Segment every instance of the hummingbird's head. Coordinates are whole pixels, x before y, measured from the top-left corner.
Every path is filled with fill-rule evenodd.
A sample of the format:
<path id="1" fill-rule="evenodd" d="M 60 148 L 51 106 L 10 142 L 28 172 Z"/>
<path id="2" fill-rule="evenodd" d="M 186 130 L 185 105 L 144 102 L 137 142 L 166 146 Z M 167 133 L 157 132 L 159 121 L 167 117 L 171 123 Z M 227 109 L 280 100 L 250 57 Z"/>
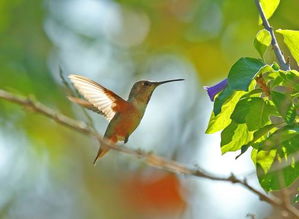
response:
<path id="1" fill-rule="evenodd" d="M 170 82 L 181 81 L 185 79 L 172 79 L 174 80 L 169 80 L 157 82 L 144 80 L 139 81 L 134 84 L 131 90 L 129 97 L 129 101 L 132 101 L 133 99 L 140 102 L 148 103 L 155 88 L 162 84 L 164 84 Z"/>

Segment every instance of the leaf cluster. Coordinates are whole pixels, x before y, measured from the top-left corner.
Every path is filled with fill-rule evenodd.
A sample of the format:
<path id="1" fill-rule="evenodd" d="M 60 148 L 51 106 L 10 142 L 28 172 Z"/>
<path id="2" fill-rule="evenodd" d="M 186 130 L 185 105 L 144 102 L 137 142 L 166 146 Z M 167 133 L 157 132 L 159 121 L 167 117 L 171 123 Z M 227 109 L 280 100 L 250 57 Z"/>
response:
<path id="1" fill-rule="evenodd" d="M 231 68 L 227 78 L 228 84 L 226 88 L 216 96 L 213 110 L 206 133 L 213 133 L 221 131 L 221 149 L 222 153 L 241 150 L 241 153 L 237 158 L 251 147 L 251 157 L 255 165 L 258 178 L 261 185 L 266 191 L 277 190 L 288 186 L 298 178 L 299 174 L 299 72 L 295 70 L 283 71 L 276 62 L 268 64 L 262 59 L 266 50 L 271 44 L 272 36 L 265 28 L 258 32 L 254 41 L 254 45 L 261 57 L 260 59 L 245 57 L 239 59 Z M 275 31 L 283 36 L 284 42 L 295 60 L 299 65 L 299 31 L 279 29 Z M 262 4 L 268 14 L 267 19 L 271 16 L 278 5 L 280 1 L 272 1 L 273 5 L 262 0 Z"/>

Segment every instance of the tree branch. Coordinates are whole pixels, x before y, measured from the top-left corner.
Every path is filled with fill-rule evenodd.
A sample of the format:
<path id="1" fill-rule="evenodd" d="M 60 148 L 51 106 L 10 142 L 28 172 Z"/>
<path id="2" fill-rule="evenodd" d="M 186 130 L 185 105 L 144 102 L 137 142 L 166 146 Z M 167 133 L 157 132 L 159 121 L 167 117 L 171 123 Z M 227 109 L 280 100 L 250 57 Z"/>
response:
<path id="1" fill-rule="evenodd" d="M 271 43 L 272 46 L 277 59 L 282 70 L 290 70 L 290 66 L 289 65 L 286 61 L 284 57 L 280 48 L 273 30 L 268 21 L 265 15 L 261 5 L 260 0 L 255 0 L 255 5 L 256 3 L 257 8 L 262 20 L 263 25 L 266 30 L 270 32 L 271 38 L 272 38 Z"/>
<path id="2" fill-rule="evenodd" d="M 17 96 L 6 91 L 0 89 L 0 98 L 4 99 L 17 104 L 22 105 L 29 108 L 34 111 L 47 117 L 52 119 L 58 123 L 73 129 L 75 130 L 86 134 L 90 133 L 91 129 L 83 122 L 78 121 L 70 118 L 53 110 L 50 108 L 39 102 L 34 101 L 30 98 L 26 98 L 18 96 Z"/>
<path id="3" fill-rule="evenodd" d="M 122 145 L 110 144 L 104 141 L 102 137 L 85 123 L 80 121 L 75 120 L 64 115 L 48 107 L 41 103 L 25 97 L 17 96 L 6 91 L 0 89 L 0 98 L 23 106 L 32 110 L 53 120 L 62 125 L 81 133 L 96 137 L 100 143 L 104 144 L 105 146 L 117 151 L 132 155 L 139 159 L 143 159 L 148 165 L 167 171 L 174 173 L 179 174 L 204 178 L 209 179 L 214 181 L 218 181 L 229 182 L 235 184 L 239 184 L 258 196 L 260 200 L 264 201 L 275 207 L 278 207 L 286 211 L 295 218 L 299 218 L 299 214 L 298 210 L 291 206 L 285 205 L 283 201 L 275 197 L 270 197 L 263 193 L 259 191 L 247 183 L 246 179 L 242 180 L 237 178 L 232 174 L 231 176 L 227 177 L 223 177 L 215 176 L 209 173 L 198 168 L 191 168 L 185 165 L 175 161 L 166 159 L 160 156 L 140 150 L 133 150 L 126 147 Z"/>

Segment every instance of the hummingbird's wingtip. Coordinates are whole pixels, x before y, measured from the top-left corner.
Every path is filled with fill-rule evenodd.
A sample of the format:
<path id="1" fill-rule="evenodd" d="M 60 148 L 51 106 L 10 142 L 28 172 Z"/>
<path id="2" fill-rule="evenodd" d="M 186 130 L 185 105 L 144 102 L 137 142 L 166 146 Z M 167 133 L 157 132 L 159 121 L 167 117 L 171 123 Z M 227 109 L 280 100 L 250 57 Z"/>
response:
<path id="1" fill-rule="evenodd" d="M 68 75 L 68 78 L 72 81 L 84 81 L 87 82 L 85 81 L 89 82 L 93 82 L 91 80 L 84 76 L 76 74 L 72 74 Z"/>
<path id="2" fill-rule="evenodd" d="M 71 74 L 67 76 L 69 79 L 72 79 L 77 77 L 77 75 L 75 74 Z"/>

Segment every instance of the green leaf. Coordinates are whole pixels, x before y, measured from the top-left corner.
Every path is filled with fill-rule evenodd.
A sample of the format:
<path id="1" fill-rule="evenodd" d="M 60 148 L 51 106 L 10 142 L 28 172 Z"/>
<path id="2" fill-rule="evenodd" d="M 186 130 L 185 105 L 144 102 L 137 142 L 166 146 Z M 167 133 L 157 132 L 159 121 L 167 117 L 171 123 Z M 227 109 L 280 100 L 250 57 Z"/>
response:
<path id="1" fill-rule="evenodd" d="M 280 29 L 275 31 L 283 35 L 284 41 L 285 45 L 286 44 L 292 55 L 296 61 L 299 66 L 299 32 L 299 31 L 289 30 L 284 30 Z"/>
<path id="2" fill-rule="evenodd" d="M 296 113 L 296 108 L 294 104 L 291 104 L 287 110 L 285 117 L 285 120 L 287 124 L 293 124 L 293 123 L 295 120 L 297 112 Z"/>
<path id="3" fill-rule="evenodd" d="M 299 174 L 299 163 L 296 155 L 299 149 L 299 133 L 297 128 L 297 135 L 293 135 L 290 137 L 285 137 L 284 140 L 280 140 L 279 147 L 268 151 L 254 149 L 252 152 L 252 159 L 256 165 L 258 178 L 261 185 L 266 191 L 276 190 L 281 189 L 288 186 L 292 183 L 298 178 Z"/>
<path id="4" fill-rule="evenodd" d="M 270 150 L 276 148 L 282 147 L 282 145 L 291 140 L 295 137 L 299 136 L 299 127 L 294 125 L 288 125 L 284 127 L 277 130 L 273 133 L 267 138 L 263 141 L 255 145 L 255 147 L 261 148 L 264 150 Z M 299 142 L 298 141 L 298 145 L 299 146 Z M 299 147 L 298 148 L 299 151 Z"/>
<path id="5" fill-rule="evenodd" d="M 281 116 L 282 116 L 287 123 L 290 124 L 294 122 L 296 115 L 296 108 L 292 102 L 290 96 L 280 92 L 274 91 L 272 91 L 271 94 L 272 100 Z"/>
<path id="6" fill-rule="evenodd" d="M 214 106 L 213 111 L 216 116 L 221 112 L 221 108 L 223 104 L 231 98 L 235 92 L 236 91 L 234 91 L 228 86 L 217 96 L 216 97 L 214 101 Z"/>
<path id="7" fill-rule="evenodd" d="M 254 41 L 254 46 L 259 53 L 262 59 L 266 50 L 269 46 L 271 43 L 271 39 L 272 39 L 270 34 L 268 30 L 263 29 L 258 32 Z"/>
<path id="8" fill-rule="evenodd" d="M 245 144 L 247 145 L 243 145 L 241 148 L 241 150 L 240 154 L 235 157 L 235 159 L 237 159 L 247 151 L 250 146 L 248 145 L 250 144 Z"/>
<path id="9" fill-rule="evenodd" d="M 231 122 L 229 126 L 228 126 L 222 131 L 221 136 L 221 146 L 225 145 L 231 142 L 233 138 L 235 130 L 238 128 L 238 124 L 233 122 Z"/>
<path id="10" fill-rule="evenodd" d="M 218 103 L 221 107 L 221 113 L 220 113 L 215 116 L 215 114 L 216 113 L 212 112 L 207 130 L 206 131 L 207 134 L 211 134 L 222 130 L 230 124 L 231 122 L 230 116 L 234 109 L 237 103 L 240 98 L 245 92 L 243 91 L 234 91 L 232 96 L 231 96 L 226 99 L 224 105 L 222 100 L 221 102 L 222 105 L 221 106 L 220 103 Z M 214 108 L 218 98 L 218 96 L 215 101 Z M 222 94 L 221 92 L 220 96 Z"/>
<path id="11" fill-rule="evenodd" d="M 276 128 L 275 125 L 271 124 L 269 125 L 267 125 L 256 131 L 253 135 L 253 139 L 245 145 L 244 144 L 241 148 L 241 153 L 234 159 L 238 159 L 243 153 L 245 153 L 250 146 L 254 146 L 254 144 L 264 140 L 268 137 L 269 134 L 273 133 L 273 129 L 275 132 Z"/>
<path id="12" fill-rule="evenodd" d="M 278 72 L 272 67 L 274 66 L 266 65 L 268 64 L 265 65 L 261 68 L 260 69 L 258 73 L 261 74 L 262 74 L 269 73 L 267 74 Z"/>
<path id="13" fill-rule="evenodd" d="M 270 89 L 275 87 L 281 85 L 283 81 L 283 79 L 278 72 L 274 73 L 269 74 L 269 78 L 268 76 L 269 81 L 268 85 L 270 88 Z"/>
<path id="14" fill-rule="evenodd" d="M 265 64 L 260 61 L 260 60 L 252 58 L 242 58 L 237 61 L 232 67 L 230 70 L 228 77 L 228 83 L 232 90 L 239 90 L 248 91 L 248 88 L 251 82 L 257 73 L 259 72 L 260 68 L 264 66 Z"/>
<path id="15" fill-rule="evenodd" d="M 263 169 L 260 165 L 260 163 L 266 164 L 267 160 L 267 156 L 265 156 L 264 159 L 259 160 L 259 162 L 257 165 L 257 173 L 258 179 L 261 185 L 265 191 L 268 191 L 279 190 L 283 188 L 287 187 L 293 183 L 298 178 L 299 168 L 299 162 L 294 161 L 296 160 L 291 161 L 284 159 L 278 160 L 280 159 L 274 159 L 270 168 L 266 174 Z M 270 154 L 269 161 L 271 162 L 272 157 Z"/>
<path id="16" fill-rule="evenodd" d="M 282 78 L 281 85 L 282 85 L 289 88 L 289 90 L 295 90 L 293 91 L 298 92 L 299 90 L 299 72 L 295 70 L 285 71 L 280 70 L 279 72 L 279 76 Z"/>
<path id="17" fill-rule="evenodd" d="M 232 121 L 231 124 L 224 129 L 221 134 L 221 150 L 223 154 L 230 151 L 234 151 L 238 150 L 244 145 L 251 141 L 253 137 L 253 132 L 248 131 L 246 124 L 237 124 Z"/>
<path id="18" fill-rule="evenodd" d="M 288 71 L 284 73 L 285 75 L 284 87 L 285 86 L 286 86 L 295 90 L 297 91 L 295 92 L 299 92 L 299 72 L 295 70 L 290 70 L 292 71 Z"/>
<path id="19" fill-rule="evenodd" d="M 257 88 L 253 90 L 252 90 L 244 95 L 243 94 L 242 98 L 255 97 L 260 97 L 262 94 L 262 89 L 261 88 Z"/>
<path id="20" fill-rule="evenodd" d="M 270 120 L 269 121 L 269 117 L 273 112 L 274 111 L 273 107 L 261 98 L 251 98 L 253 99 L 252 104 L 250 107 L 250 110 L 246 118 L 246 122 L 249 130 L 251 131 L 256 130 L 262 127 L 267 124 Z"/>
<path id="21" fill-rule="evenodd" d="M 280 68 L 279 64 L 275 62 L 274 62 L 271 67 L 275 70 L 273 71 L 278 71 Z"/>
<path id="22" fill-rule="evenodd" d="M 269 117 L 274 111 L 274 109 L 269 103 L 258 97 L 254 97 L 250 98 L 246 98 L 239 101 L 234 110 L 231 116 L 231 119 L 235 122 L 241 124 L 246 123 L 250 132 L 258 129 L 262 127 L 267 124 L 270 120 L 269 121 Z"/>
<path id="23" fill-rule="evenodd" d="M 291 165 L 287 165 L 287 161 L 284 160 L 284 162 L 280 162 L 281 165 L 286 167 L 279 170 L 273 171 L 270 170 L 267 174 L 261 174 L 259 170 L 257 168 L 259 183 L 260 181 L 261 186 L 267 191 L 279 190 L 283 188 L 287 187 L 293 183 L 298 177 L 299 167 L 299 162 L 295 162 Z M 275 159 L 275 163 L 280 161 L 276 160 Z"/>
<path id="24" fill-rule="evenodd" d="M 263 140 L 268 137 L 268 135 L 272 133 L 274 129 L 275 131 L 276 129 L 275 125 L 271 124 L 269 125 L 267 125 L 261 128 L 254 133 L 254 135 L 253 139 L 249 144 L 257 143 L 262 141 Z"/>
<path id="25" fill-rule="evenodd" d="M 246 118 L 250 109 L 250 105 L 252 101 L 252 99 L 250 98 L 247 98 L 240 100 L 237 104 L 231 116 L 231 119 L 235 122 L 241 124 L 246 123 Z"/>
<path id="26" fill-rule="evenodd" d="M 260 166 L 262 169 L 264 174 L 268 172 L 270 169 L 274 161 L 276 156 L 277 150 L 264 151 L 262 150 L 260 151 L 256 149 L 253 149 L 252 152 L 251 157 L 255 164 Z"/>
<path id="27" fill-rule="evenodd" d="M 260 0 L 261 5 L 263 10 L 267 20 L 268 19 L 273 15 L 273 14 L 277 8 L 280 2 L 280 0 Z M 259 24 L 262 24 L 261 18 L 259 18 Z"/>

